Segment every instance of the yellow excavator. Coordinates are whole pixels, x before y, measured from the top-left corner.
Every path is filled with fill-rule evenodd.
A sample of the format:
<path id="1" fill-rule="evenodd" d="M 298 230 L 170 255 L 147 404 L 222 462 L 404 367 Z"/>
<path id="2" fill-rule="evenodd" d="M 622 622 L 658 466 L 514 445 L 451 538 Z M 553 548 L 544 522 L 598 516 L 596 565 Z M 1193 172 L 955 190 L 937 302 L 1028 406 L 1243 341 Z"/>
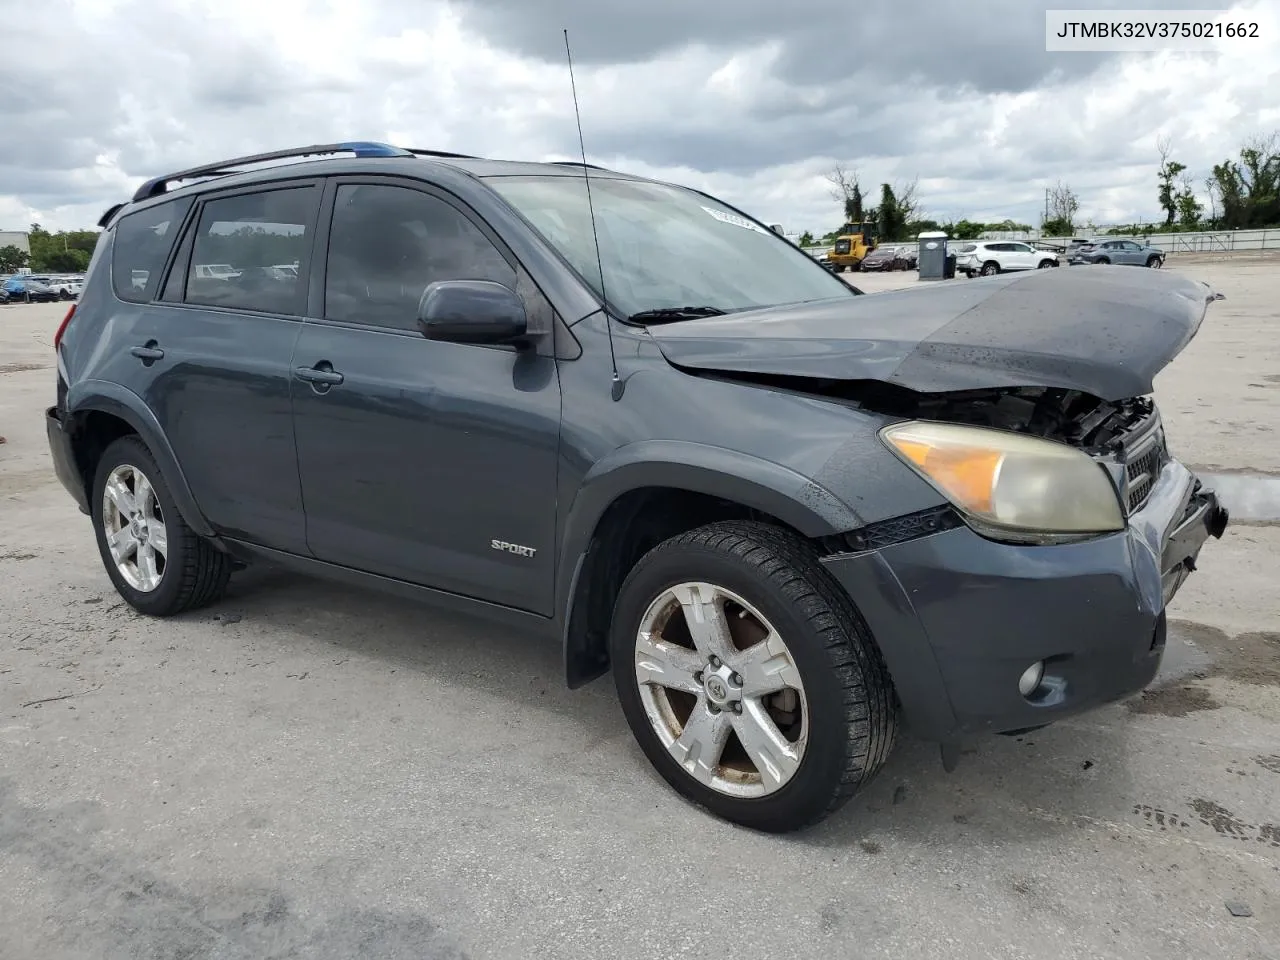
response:
<path id="1" fill-rule="evenodd" d="M 836 238 L 833 246 L 826 258 L 827 265 L 834 272 L 841 272 L 847 268 L 852 271 L 859 270 L 862 261 L 877 245 L 873 223 L 867 222 L 845 223 Z"/>

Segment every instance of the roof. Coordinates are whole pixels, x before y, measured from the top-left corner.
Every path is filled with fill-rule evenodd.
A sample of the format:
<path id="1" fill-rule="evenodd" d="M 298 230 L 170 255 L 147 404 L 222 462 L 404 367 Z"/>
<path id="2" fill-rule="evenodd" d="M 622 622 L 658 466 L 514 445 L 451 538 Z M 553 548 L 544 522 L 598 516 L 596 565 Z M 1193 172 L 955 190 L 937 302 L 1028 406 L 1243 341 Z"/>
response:
<path id="1" fill-rule="evenodd" d="M 480 158 L 442 151 L 398 147 L 375 142 L 351 141 L 331 144 L 318 144 L 223 160 L 154 177 L 146 181 L 135 191 L 130 204 L 119 204 L 107 210 L 99 222 L 103 228 L 126 206 L 142 204 L 196 192 L 211 181 L 230 187 L 258 182 L 297 177 L 300 171 L 322 175 L 368 173 L 373 163 L 382 172 L 411 176 L 422 171 L 422 164 L 453 168 L 463 175 L 478 178 L 506 176 L 583 176 L 585 164 L 575 161 L 533 162 Z M 614 179 L 643 180 L 647 179 L 587 164 L 594 176 Z"/>

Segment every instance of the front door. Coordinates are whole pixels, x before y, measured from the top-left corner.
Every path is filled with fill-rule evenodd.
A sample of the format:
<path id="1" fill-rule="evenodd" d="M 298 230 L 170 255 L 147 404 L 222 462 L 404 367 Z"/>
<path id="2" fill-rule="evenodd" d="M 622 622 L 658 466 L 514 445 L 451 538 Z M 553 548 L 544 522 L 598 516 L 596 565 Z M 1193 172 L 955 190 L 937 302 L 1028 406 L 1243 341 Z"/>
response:
<path id="1" fill-rule="evenodd" d="M 309 547 L 320 560 L 542 614 L 553 610 L 560 389 L 554 357 L 529 350 L 427 341 L 417 329 L 417 309 L 424 287 L 439 279 L 490 279 L 517 288 L 517 268 L 485 229 L 456 203 L 416 186 L 352 181 L 331 185 L 332 216 L 322 297 L 304 327 L 293 356 L 295 424 Z"/>

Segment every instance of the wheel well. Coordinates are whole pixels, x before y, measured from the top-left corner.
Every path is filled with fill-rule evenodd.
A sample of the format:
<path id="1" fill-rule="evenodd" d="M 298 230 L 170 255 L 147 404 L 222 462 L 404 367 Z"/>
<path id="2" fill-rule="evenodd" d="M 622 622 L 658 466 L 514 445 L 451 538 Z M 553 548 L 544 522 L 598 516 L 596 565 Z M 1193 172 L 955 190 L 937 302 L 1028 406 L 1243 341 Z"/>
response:
<path id="1" fill-rule="evenodd" d="M 136 435 L 137 431 L 128 421 L 114 415 L 98 411 L 90 411 L 77 418 L 77 428 L 74 434 L 74 451 L 78 468 L 87 494 L 91 493 L 90 488 L 102 455 L 110 444 L 123 436 Z"/>
<path id="2" fill-rule="evenodd" d="M 584 558 L 571 601 L 566 636 L 566 678 L 570 687 L 578 687 L 604 674 L 609 668 L 608 635 L 616 599 L 627 574 L 648 551 L 667 539 L 709 523 L 727 520 L 756 520 L 791 529 L 775 517 L 736 502 L 688 490 L 660 487 L 649 487 L 628 491 L 612 503 L 598 521 Z"/>

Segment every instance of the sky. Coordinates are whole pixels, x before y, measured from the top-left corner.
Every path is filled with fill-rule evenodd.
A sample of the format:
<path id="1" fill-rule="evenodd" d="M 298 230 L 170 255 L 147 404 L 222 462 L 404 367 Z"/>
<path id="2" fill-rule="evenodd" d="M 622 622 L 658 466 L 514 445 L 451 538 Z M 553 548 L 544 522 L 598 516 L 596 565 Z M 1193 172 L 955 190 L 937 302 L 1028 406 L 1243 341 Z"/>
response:
<path id="1" fill-rule="evenodd" d="M 878 197 L 880 183 L 916 180 L 923 213 L 935 219 L 1039 222 L 1046 187 L 1062 180 L 1081 198 L 1081 220 L 1103 225 L 1161 218 L 1156 194 L 1157 138 L 1164 135 L 1197 184 L 1252 136 L 1280 131 L 1280 0 L 1124 2 L 1101 0 L 796 0 L 219 0 L 40 0 L 0 0 L 6 40 L 0 63 L 0 230 L 87 228 L 146 177 L 228 157 L 318 142 L 365 139 L 500 158 L 537 160 L 573 158 L 579 149 L 561 28 L 570 31 L 588 157 L 593 163 L 702 188 L 787 231 L 823 233 L 841 221 L 824 175 L 841 163 Z M 1233 7 L 1241 19 L 1261 22 L 1262 40 L 1223 42 L 1218 53 L 1046 53 L 1044 10 L 1068 6 L 1081 9 Z"/>

